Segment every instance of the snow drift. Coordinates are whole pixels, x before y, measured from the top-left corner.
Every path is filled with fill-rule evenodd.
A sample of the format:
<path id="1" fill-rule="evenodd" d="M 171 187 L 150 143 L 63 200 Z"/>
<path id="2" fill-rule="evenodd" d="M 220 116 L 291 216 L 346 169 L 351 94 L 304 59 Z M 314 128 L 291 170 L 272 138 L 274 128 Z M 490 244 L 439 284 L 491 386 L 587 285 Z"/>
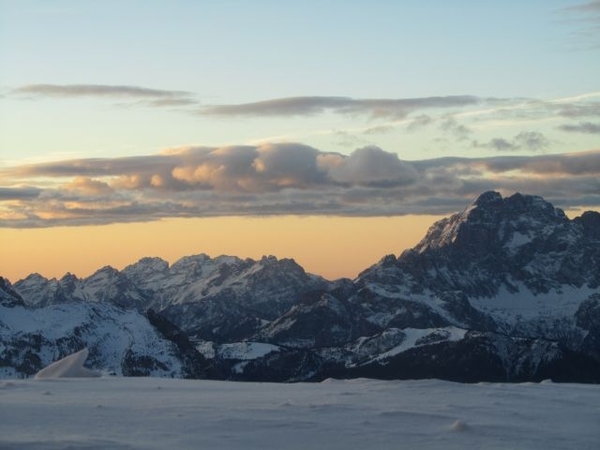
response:
<path id="1" fill-rule="evenodd" d="M 100 373 L 96 371 L 88 369 L 83 365 L 88 357 L 89 353 L 89 349 L 85 348 L 77 352 L 69 355 L 49 365 L 41 370 L 35 375 L 35 379 L 69 378 L 85 378 L 100 377 Z"/>

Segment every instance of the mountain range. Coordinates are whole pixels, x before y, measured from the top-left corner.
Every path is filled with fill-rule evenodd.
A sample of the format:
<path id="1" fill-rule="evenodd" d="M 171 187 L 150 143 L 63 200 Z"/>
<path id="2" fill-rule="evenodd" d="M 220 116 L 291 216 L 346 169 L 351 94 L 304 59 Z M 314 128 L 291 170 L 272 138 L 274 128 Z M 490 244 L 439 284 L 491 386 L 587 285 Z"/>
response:
<path id="1" fill-rule="evenodd" d="M 466 382 L 489 381 L 537 381 L 550 378 L 556 381 L 600 382 L 600 213 L 589 211 L 573 219 L 540 197 L 518 194 L 503 198 L 498 192 L 485 192 L 464 210 L 434 224 L 419 244 L 398 256 L 388 255 L 353 279 L 328 280 L 308 273 L 292 259 L 277 259 L 271 256 L 256 260 L 224 256 L 213 258 L 202 254 L 183 258 L 171 265 L 159 258 L 144 258 L 120 271 L 106 266 L 85 279 L 69 274 L 60 279 L 47 279 L 35 273 L 13 284 L 0 279 L 0 377 L 28 377 L 55 359 L 88 346 L 90 367 L 114 374 L 266 381 L 316 381 L 331 377 L 368 377 L 389 379 L 436 378 Z"/>

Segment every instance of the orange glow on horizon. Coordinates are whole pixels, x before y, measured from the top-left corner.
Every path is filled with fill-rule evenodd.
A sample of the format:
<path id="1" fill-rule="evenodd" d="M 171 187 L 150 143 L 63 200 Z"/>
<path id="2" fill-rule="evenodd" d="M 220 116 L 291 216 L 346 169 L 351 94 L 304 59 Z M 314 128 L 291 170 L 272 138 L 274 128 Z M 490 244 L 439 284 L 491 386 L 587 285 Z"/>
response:
<path id="1" fill-rule="evenodd" d="M 293 258 L 308 272 L 318 274 L 330 279 L 345 277 L 352 278 L 387 254 L 398 254 L 416 244 L 424 235 L 430 225 L 441 217 L 433 216 L 414 216 L 362 218 L 285 216 L 264 218 L 230 217 L 191 219 L 167 219 L 155 222 L 75 227 L 61 227 L 37 229 L 0 229 L 0 275 L 14 282 L 36 272 L 48 278 L 59 278 L 68 272 L 84 278 L 107 264 L 120 269 L 146 256 L 159 256 L 171 264 L 181 257 L 205 252 L 212 257 L 227 255 L 257 259 L 264 255 L 273 255 L 279 258 Z"/>

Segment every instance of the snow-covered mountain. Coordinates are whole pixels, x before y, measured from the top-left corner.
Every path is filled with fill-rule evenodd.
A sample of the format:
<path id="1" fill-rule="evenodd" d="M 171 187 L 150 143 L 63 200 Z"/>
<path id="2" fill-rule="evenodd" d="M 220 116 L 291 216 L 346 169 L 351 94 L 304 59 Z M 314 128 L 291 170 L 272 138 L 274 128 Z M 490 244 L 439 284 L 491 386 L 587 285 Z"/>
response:
<path id="1" fill-rule="evenodd" d="M 68 273 L 61 279 L 47 279 L 37 274 L 33 274 L 15 284 L 14 289 L 22 295 L 28 305 L 35 307 L 79 301 L 110 303 L 126 308 L 133 308 L 143 311 L 152 309 L 162 314 L 193 337 L 220 341 L 237 340 L 259 330 L 266 322 L 276 319 L 296 303 L 304 293 L 327 286 L 328 282 L 320 277 L 308 274 L 294 260 L 265 257 L 257 261 L 228 256 L 213 258 L 201 254 L 182 258 L 170 267 L 167 262 L 159 258 L 145 258 L 121 271 L 106 266 L 89 277 L 80 279 Z"/>
<path id="2" fill-rule="evenodd" d="M 15 292 L 0 277 L 0 378 L 8 378 L 30 376 L 54 361 L 88 346 L 90 352 L 89 363 L 92 367 L 114 374 L 130 376 L 199 377 L 207 364 L 200 357 L 192 361 L 180 342 L 174 342 L 168 332 L 163 333 L 163 327 L 157 326 L 135 310 L 126 310 L 109 303 L 76 302 L 50 305 L 37 308 L 28 308 Z"/>
<path id="3" fill-rule="evenodd" d="M 32 308 L 75 305 L 115 305 L 144 312 L 157 324 L 179 338 L 190 338 L 197 348 L 186 347 L 188 358 L 206 358 L 214 365 L 212 375 L 231 379 L 284 381 L 363 376 L 386 378 L 410 378 L 435 377 L 461 381 L 553 379 L 600 382 L 600 213 L 587 212 L 573 220 L 540 197 L 517 194 L 506 198 L 495 192 L 486 192 L 461 212 L 435 223 L 418 245 L 397 257 L 390 254 L 352 280 L 343 279 L 331 282 L 307 273 L 293 261 L 266 257 L 258 261 L 222 256 L 214 259 L 204 255 L 185 257 L 171 266 L 159 258 L 145 258 L 121 271 L 106 267 L 84 280 L 68 275 L 57 281 L 34 275 L 7 287 Z"/>

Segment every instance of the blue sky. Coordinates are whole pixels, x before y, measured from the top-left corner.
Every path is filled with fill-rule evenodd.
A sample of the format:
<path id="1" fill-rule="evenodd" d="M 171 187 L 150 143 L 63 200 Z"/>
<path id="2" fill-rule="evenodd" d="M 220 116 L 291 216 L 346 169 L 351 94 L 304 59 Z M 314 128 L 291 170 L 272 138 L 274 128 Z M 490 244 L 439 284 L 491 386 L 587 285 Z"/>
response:
<path id="1" fill-rule="evenodd" d="M 267 1 L 106 1 L 24 1 L 0 1 L 0 178 L 6 223 L 14 227 L 48 226 L 56 223 L 35 217 L 40 198 L 53 198 L 62 209 L 77 189 L 91 214 L 78 217 L 74 224 L 118 221 L 117 216 L 106 217 L 93 205 L 100 202 L 153 205 L 153 215 L 129 216 L 127 220 L 152 220 L 170 215 L 167 204 L 176 203 L 174 215 L 287 214 L 322 214 L 328 211 L 337 215 L 393 215 L 450 212 L 481 189 L 525 190 L 558 200 L 564 207 L 599 206 L 600 192 L 588 183 L 597 175 L 600 130 L 600 1 L 423 1 L 289 2 Z M 232 193 L 250 197 L 222 208 L 193 200 L 191 192 L 232 197 Z M 324 201 L 320 208 L 292 205 L 315 190 Z M 381 204 L 374 208 L 360 206 L 357 199 L 372 196 Z M 266 154 L 276 156 L 277 166 L 260 166 Z M 241 159 L 248 150 L 245 180 L 240 181 Z M 296 171 L 298 163 L 312 164 L 313 173 Z M 499 168 L 497 158 L 505 158 L 510 169 Z M 233 157 L 214 156 L 222 148 Z M 138 158 L 122 167 L 122 158 Z M 355 199 L 353 204 L 344 204 L 344 195 Z M 336 190 L 322 195 L 324 186 Z M 71 224 L 67 217 L 56 224 Z"/>
<path id="2" fill-rule="evenodd" d="M 3 84 L 38 83 L 42 77 L 48 83 L 131 84 L 193 91 L 206 101 L 241 102 L 295 95 L 344 95 L 356 97 L 414 97 L 471 93 L 484 96 L 516 97 L 520 96 L 553 97 L 572 95 L 573 69 L 578 71 L 577 87 L 583 91 L 594 90 L 596 77 L 577 68 L 599 69 L 598 62 L 592 63 L 584 49 L 596 45 L 598 36 L 576 36 L 596 28 L 590 11 L 567 9 L 582 3 L 563 1 L 492 2 L 460 1 L 281 2 L 273 1 L 118 2 L 64 1 L 24 1 L 2 1 Z"/>

